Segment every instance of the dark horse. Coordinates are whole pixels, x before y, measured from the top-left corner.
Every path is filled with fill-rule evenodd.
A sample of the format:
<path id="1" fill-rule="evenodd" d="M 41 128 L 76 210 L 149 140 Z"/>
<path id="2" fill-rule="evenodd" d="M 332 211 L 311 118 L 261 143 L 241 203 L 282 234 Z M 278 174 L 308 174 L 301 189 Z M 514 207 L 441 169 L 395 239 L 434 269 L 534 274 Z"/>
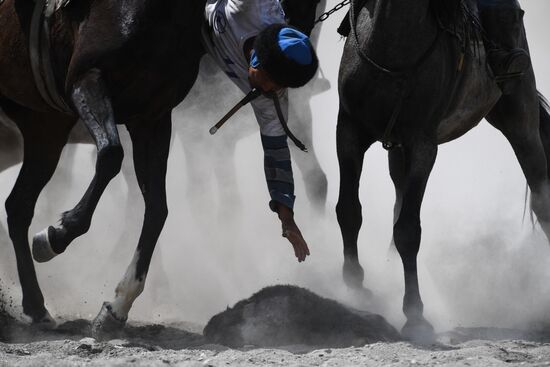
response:
<path id="1" fill-rule="evenodd" d="M 343 238 L 345 258 L 343 272 L 346 283 L 352 288 L 363 290 L 363 270 L 358 260 L 357 241 L 362 219 L 358 190 L 365 152 L 376 141 L 383 141 L 389 149 L 389 166 L 396 193 L 393 236 L 404 267 L 405 287 L 403 310 L 407 318 L 403 333 L 406 337 L 429 336 L 434 328 L 424 319 L 417 275 L 417 258 L 421 237 L 420 209 L 427 182 L 437 155 L 438 145 L 460 137 L 484 118 L 503 133 L 512 146 L 532 192 L 532 207 L 546 236 L 550 238 L 550 185 L 548 171 L 550 144 L 550 118 L 548 106 L 537 92 L 532 68 L 516 83 L 514 91 L 503 95 L 487 66 L 479 26 L 476 20 L 476 5 L 458 0 L 370 0 L 352 2 L 351 20 L 352 31 L 346 42 L 340 69 L 339 83 L 340 105 L 337 130 L 337 148 L 340 170 L 340 186 L 337 214 Z M 520 46 L 527 50 L 527 42 L 523 28 L 517 31 Z"/>
<path id="2" fill-rule="evenodd" d="M 55 81 L 71 112 L 62 114 L 42 100 L 32 76 L 28 45 L 30 25 L 34 2 L 19 0 L 4 0 L 0 5 L 0 107 L 20 130 L 24 140 L 24 159 L 16 184 L 6 202 L 9 234 L 15 249 L 19 276 L 23 292 L 23 311 L 36 324 L 53 325 L 54 321 L 46 309 L 35 271 L 28 240 L 28 231 L 38 196 L 54 172 L 61 152 L 76 121 L 82 119 L 97 147 L 96 173 L 81 201 L 71 210 L 64 213 L 59 225 L 49 227 L 34 237 L 32 256 L 39 262 L 47 261 L 63 252 L 73 240 L 88 231 L 95 208 L 108 183 L 120 170 L 123 154 L 116 125 L 125 124 L 131 136 L 136 175 L 145 203 L 144 222 L 134 258 L 117 287 L 114 301 L 105 303 L 93 324 L 94 330 L 100 332 L 123 326 L 133 303 L 143 290 L 153 251 L 167 216 L 165 181 L 171 130 L 171 111 L 186 96 L 196 79 L 203 50 L 200 39 L 205 0 L 96 0 L 77 0 L 54 14 L 50 33 Z M 310 0 L 316 5 L 319 0 Z"/>

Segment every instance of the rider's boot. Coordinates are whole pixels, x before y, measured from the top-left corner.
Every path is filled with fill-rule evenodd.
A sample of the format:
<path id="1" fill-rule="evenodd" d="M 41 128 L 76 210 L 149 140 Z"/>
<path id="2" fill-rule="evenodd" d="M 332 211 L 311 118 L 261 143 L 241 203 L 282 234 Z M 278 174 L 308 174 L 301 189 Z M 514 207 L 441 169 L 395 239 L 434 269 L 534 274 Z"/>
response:
<path id="1" fill-rule="evenodd" d="M 524 74 L 529 68 L 531 64 L 529 53 L 520 46 L 522 40 L 523 30 L 523 19 L 524 11 L 520 9 L 519 4 L 515 1 L 511 1 L 508 7 L 494 6 L 482 8 L 480 12 L 480 17 L 488 39 L 485 42 L 488 62 L 497 81 L 504 94 L 508 94 L 512 92 L 514 88 L 514 82 Z"/>

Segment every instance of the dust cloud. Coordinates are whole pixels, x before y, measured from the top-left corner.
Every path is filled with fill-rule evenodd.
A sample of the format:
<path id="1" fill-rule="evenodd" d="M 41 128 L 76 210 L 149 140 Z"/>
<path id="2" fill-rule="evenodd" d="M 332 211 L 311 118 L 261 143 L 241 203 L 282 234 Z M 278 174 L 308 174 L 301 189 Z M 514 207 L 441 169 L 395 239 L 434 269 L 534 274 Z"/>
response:
<path id="1" fill-rule="evenodd" d="M 278 220 L 267 206 L 269 199 L 264 178 L 263 157 L 259 136 L 249 107 L 241 112 L 213 137 L 207 131 L 226 110 L 241 98 L 241 94 L 225 79 L 209 79 L 207 90 L 194 91 L 187 103 L 174 111 L 174 136 L 169 163 L 167 183 L 170 214 L 158 244 L 146 287 L 130 314 L 130 319 L 156 322 L 177 320 L 203 324 L 213 315 L 270 284 L 295 284 L 360 307 L 369 307 L 349 294 L 341 280 L 342 244 L 334 212 L 338 189 L 338 170 L 335 145 L 338 64 L 343 42 L 335 32 L 343 13 L 332 17 L 324 24 L 318 49 L 324 75 L 331 81 L 332 89 L 311 99 L 314 124 L 313 140 L 319 160 L 330 181 L 325 215 L 318 214 L 308 203 L 300 171 L 294 166 L 297 199 L 295 211 L 296 219 L 311 249 L 311 255 L 304 264 L 298 264 L 287 241 L 282 237 Z M 528 222 L 522 224 L 525 181 L 511 149 L 502 135 L 483 121 L 478 127 L 459 140 L 440 147 L 439 156 L 428 186 L 423 207 L 423 238 L 419 260 L 420 281 L 426 316 L 440 330 L 458 326 L 478 326 L 525 327 L 550 321 L 547 307 L 550 303 L 550 248 L 540 229 L 532 230 Z M 76 240 L 63 255 L 46 264 L 35 264 L 50 313 L 61 318 L 94 318 L 104 300 L 111 300 L 117 283 L 131 259 L 139 234 L 144 207 L 133 178 L 121 174 L 111 182 L 96 211 L 89 233 Z M 381 299 L 373 307 L 400 329 L 404 320 L 401 311 L 403 287 L 401 262 L 390 249 L 394 193 L 387 169 L 387 157 L 381 146 L 376 145 L 367 152 L 361 188 L 364 220 L 359 240 L 360 259 L 366 271 L 366 285 Z M 61 212 L 72 207 L 83 193 L 93 174 L 95 148 L 89 145 L 67 147 L 60 166 L 69 167 L 71 174 L 59 170 L 40 198 L 30 235 L 55 222 Z M 541 92 L 550 97 L 550 72 L 546 69 L 550 54 L 548 44 L 550 3 L 539 0 L 522 1 L 533 61 Z M 0 232 L 0 277 L 6 294 L 21 302 L 13 252 L 4 232 Z M 20 165 L 0 174 L 0 201 L 5 201 Z M 131 147 L 125 144 L 126 160 L 131 165 Z M 236 177 L 238 190 L 231 189 L 231 175 Z M 0 223 L 6 230 L 5 212 Z M 120 127 L 121 134 L 128 140 L 124 127 Z M 16 305 L 11 312 L 21 312 Z"/>

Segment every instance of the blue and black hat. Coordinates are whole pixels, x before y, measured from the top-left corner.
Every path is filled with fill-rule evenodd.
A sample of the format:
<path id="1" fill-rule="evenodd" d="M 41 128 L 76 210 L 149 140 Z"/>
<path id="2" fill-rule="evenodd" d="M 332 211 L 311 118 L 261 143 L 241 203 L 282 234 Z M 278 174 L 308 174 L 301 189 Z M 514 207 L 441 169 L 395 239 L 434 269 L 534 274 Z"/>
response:
<path id="1" fill-rule="evenodd" d="M 314 77 L 318 68 L 318 58 L 308 36 L 292 27 L 285 24 L 274 24 L 269 26 L 258 34 L 254 42 L 254 53 L 251 59 L 251 66 L 261 68 L 266 71 L 274 82 L 283 87 L 297 88 L 303 86 Z"/>

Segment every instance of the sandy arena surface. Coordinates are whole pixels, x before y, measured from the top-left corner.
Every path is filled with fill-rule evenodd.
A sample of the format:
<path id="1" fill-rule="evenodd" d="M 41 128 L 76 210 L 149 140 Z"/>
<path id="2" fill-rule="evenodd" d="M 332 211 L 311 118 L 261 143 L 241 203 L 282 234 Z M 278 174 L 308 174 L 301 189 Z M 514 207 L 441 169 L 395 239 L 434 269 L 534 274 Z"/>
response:
<path id="1" fill-rule="evenodd" d="M 542 331 L 525 333 L 516 330 L 489 328 L 462 328 L 438 335 L 438 342 L 427 345 L 412 344 L 407 342 L 381 343 L 337 349 L 295 345 L 277 349 L 262 349 L 251 346 L 240 349 L 230 349 L 224 346 L 207 344 L 196 327 L 183 324 L 165 326 L 159 325 L 129 326 L 120 338 L 102 342 L 80 335 L 87 332 L 90 323 L 83 321 L 73 321 L 61 325 L 56 332 L 43 332 L 19 326 L 15 329 L 11 343 L 0 343 L 0 366 L 123 366 L 127 365 L 144 366 L 356 366 L 493 366 L 509 365 L 542 366 L 550 365 L 550 345 L 548 335 Z"/>

